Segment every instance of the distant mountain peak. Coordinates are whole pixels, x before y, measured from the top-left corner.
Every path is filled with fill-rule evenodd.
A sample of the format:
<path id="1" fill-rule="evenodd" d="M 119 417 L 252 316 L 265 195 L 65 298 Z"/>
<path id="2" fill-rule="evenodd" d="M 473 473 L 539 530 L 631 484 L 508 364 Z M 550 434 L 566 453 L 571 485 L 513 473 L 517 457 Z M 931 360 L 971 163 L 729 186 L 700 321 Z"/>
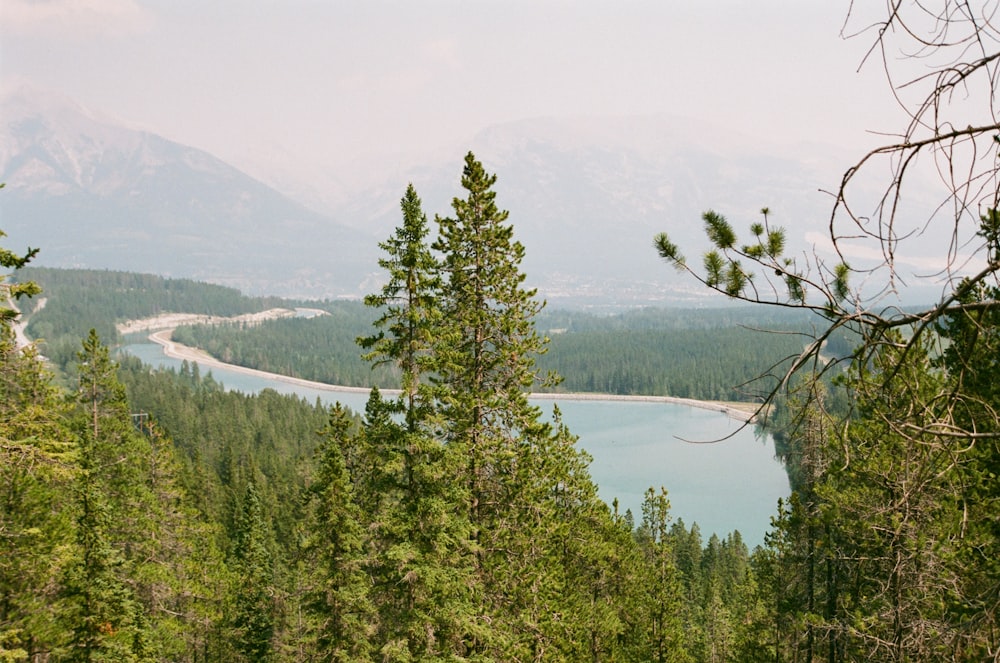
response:
<path id="1" fill-rule="evenodd" d="M 302 295 L 362 295 L 360 285 L 376 268 L 376 240 L 310 210 L 206 152 L 123 126 L 62 96 L 23 87 L 0 97 L 0 180 L 8 184 L 0 196 L 0 224 L 13 244 L 42 247 L 37 264 L 146 271 L 225 283 L 253 292 L 271 292 Z"/>
<path id="2" fill-rule="evenodd" d="M 124 125 L 58 95 L 23 87 L 0 97 L 0 179 L 9 185 L 0 195 L 0 228 L 8 232 L 11 246 L 41 246 L 40 265 L 122 269 L 196 278 L 235 286 L 247 292 L 293 296 L 361 296 L 372 291 L 384 276 L 377 266 L 378 245 L 399 222 L 399 202 L 408 181 L 416 185 L 428 216 L 450 213 L 451 198 L 460 194 L 461 152 L 444 159 L 437 154 L 405 172 L 386 166 L 384 180 L 368 189 L 343 192 L 330 216 L 316 213 L 210 154 Z M 773 208 L 777 219 L 794 219 L 790 248 L 826 222 L 826 200 L 815 192 L 830 181 L 811 153 L 783 155 L 763 144 L 764 138 L 743 136 L 693 120 L 663 114 L 629 117 L 536 118 L 491 127 L 471 139 L 468 146 L 497 177 L 498 205 L 510 211 L 517 237 L 526 247 L 525 269 L 530 283 L 549 299 L 645 304 L 681 298 L 690 304 L 689 286 L 662 264 L 651 247 L 652 236 L 662 229 L 696 255 L 703 240 L 699 219 L 704 209 L 715 208 L 743 228 L 763 205 Z"/>

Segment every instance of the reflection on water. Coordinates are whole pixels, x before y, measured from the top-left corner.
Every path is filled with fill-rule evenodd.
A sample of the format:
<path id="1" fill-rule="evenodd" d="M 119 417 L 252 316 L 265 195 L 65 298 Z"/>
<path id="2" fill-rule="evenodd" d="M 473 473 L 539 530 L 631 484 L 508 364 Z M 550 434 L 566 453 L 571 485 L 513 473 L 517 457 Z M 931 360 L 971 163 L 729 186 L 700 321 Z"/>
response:
<path id="1" fill-rule="evenodd" d="M 771 437 L 757 438 L 751 426 L 738 430 L 741 424 L 718 412 L 675 404 L 635 401 L 556 400 L 544 399 L 536 402 L 547 413 L 555 401 L 568 428 L 579 437 L 579 445 L 593 457 L 591 473 L 603 498 L 610 503 L 617 496 L 622 510 L 631 509 L 638 523 L 642 498 L 646 488 L 664 486 L 668 490 L 674 518 L 682 518 L 688 526 L 697 521 L 706 540 L 712 531 L 722 536 L 737 528 L 749 546 L 761 544 L 779 497 L 787 496 L 789 488 L 785 471 L 774 458 Z M 356 411 L 363 411 L 367 393 L 324 391 L 213 367 L 210 374 L 227 388 L 253 394 L 267 388 L 330 404 L 338 401 Z M 123 349 L 151 366 L 179 369 L 181 361 L 164 356 L 160 345 L 138 342 Z M 719 440 L 731 434 L 729 438 L 713 444 L 694 444 L 683 440 L 707 441 Z"/>

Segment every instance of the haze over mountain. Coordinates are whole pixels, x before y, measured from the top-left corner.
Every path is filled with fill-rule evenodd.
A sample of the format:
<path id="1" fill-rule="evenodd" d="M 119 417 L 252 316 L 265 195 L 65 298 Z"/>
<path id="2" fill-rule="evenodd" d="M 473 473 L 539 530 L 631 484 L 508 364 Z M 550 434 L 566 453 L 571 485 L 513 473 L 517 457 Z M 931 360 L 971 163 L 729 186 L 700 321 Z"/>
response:
<path id="1" fill-rule="evenodd" d="M 329 286 L 334 294 L 356 294 L 365 273 L 373 271 L 377 249 L 369 237 L 311 210 L 201 150 L 171 142 L 151 133 L 134 131 L 57 97 L 22 91 L 5 96 L 2 105 L 3 124 L 0 139 L 0 177 L 7 184 L 0 201 L 0 221 L 12 247 L 34 246 L 43 248 L 36 264 L 140 271 L 219 282 L 258 292 L 272 290 L 287 294 L 318 294 Z"/>
<path id="2" fill-rule="evenodd" d="M 429 160 L 377 186 L 346 196 L 320 214 L 210 155 L 82 109 L 71 101 L 25 88 L 3 96 L 0 135 L 0 180 L 8 184 L 0 196 L 0 228 L 9 234 L 4 245 L 18 251 L 29 245 L 43 248 L 36 264 L 144 271 L 230 284 L 249 292 L 297 296 L 360 296 L 378 287 L 377 246 L 399 222 L 399 202 L 408 181 L 414 182 L 429 217 L 450 214 L 450 198 L 460 194 L 461 154 Z M 552 302 L 641 304 L 697 301 L 705 293 L 661 263 L 651 248 L 651 237 L 665 229 L 694 256 L 702 245 L 700 214 L 710 207 L 728 215 L 740 230 L 756 219 L 759 207 L 770 206 L 775 222 L 788 228 L 792 250 L 806 250 L 805 234 L 824 228 L 829 201 L 818 189 L 831 187 L 844 160 L 816 156 L 833 152 L 832 148 L 774 148 L 678 117 L 650 116 L 627 118 L 534 119 L 497 126 L 470 139 L 469 147 L 497 177 L 498 204 L 509 211 L 517 237 L 527 248 L 524 267 L 530 283 Z"/>
<path id="3" fill-rule="evenodd" d="M 726 214 L 740 232 L 759 219 L 760 207 L 770 206 L 773 221 L 787 228 L 792 252 L 811 250 L 805 233 L 823 230 L 828 220 L 830 198 L 818 190 L 837 181 L 842 160 L 817 155 L 836 153 L 836 148 L 801 149 L 806 158 L 782 156 L 743 137 L 685 118 L 658 115 L 626 118 L 590 117 L 527 120 L 493 127 L 470 139 L 469 147 L 498 178 L 496 187 L 499 206 L 510 211 L 518 239 L 526 245 L 525 272 L 551 301 L 613 300 L 629 304 L 696 302 L 706 300 L 705 290 L 663 263 L 652 249 L 652 237 L 665 230 L 694 256 L 705 246 L 701 215 L 708 208 Z M 349 224 L 358 222 L 387 234 L 398 222 L 398 203 L 404 184 L 395 181 L 385 188 L 367 191 L 338 208 L 338 218 Z M 451 197 L 459 193 L 460 154 L 448 163 L 430 164 L 410 173 L 428 214 L 449 214 Z"/>

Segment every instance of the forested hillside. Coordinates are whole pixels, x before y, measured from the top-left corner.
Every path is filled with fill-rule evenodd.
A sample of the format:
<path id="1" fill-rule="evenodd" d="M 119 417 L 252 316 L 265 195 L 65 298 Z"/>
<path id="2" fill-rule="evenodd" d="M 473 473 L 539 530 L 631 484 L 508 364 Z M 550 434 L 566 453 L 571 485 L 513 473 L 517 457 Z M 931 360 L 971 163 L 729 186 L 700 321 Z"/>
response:
<path id="1" fill-rule="evenodd" d="M 155 372 L 131 359 L 117 366 L 96 332 L 90 331 L 79 346 L 73 389 L 58 388 L 33 349 L 15 348 L 6 311 L 0 335 L 0 479 L 0 652 L 5 660 L 221 661 L 390 660 L 704 660 L 716 656 L 753 658 L 768 648 L 767 593 L 754 584 L 755 562 L 737 533 L 703 542 L 697 528 L 670 521 L 667 492 L 650 487 L 641 514 L 621 513 L 601 502 L 571 432 L 527 402 L 525 389 L 536 381 L 535 358 L 545 343 L 532 324 L 539 305 L 520 285 L 520 248 L 494 202 L 493 181 L 470 153 L 462 176 L 467 198 L 457 203 L 436 245 L 446 260 L 427 262 L 426 221 L 412 188 L 404 199 L 404 224 L 384 247 L 391 280 L 370 302 L 380 313 L 364 342 L 371 361 L 393 364 L 405 389 L 397 399 L 385 399 L 375 389 L 362 416 L 266 391 L 254 397 L 225 391 L 190 364 L 177 373 Z M 31 293 L 37 288 L 25 279 L 5 291 Z"/>
<path id="2" fill-rule="evenodd" d="M 367 334 L 378 313 L 360 302 L 340 301 L 293 302 L 276 298 L 250 298 L 229 287 L 122 272 L 26 268 L 17 278 L 38 282 L 44 290 L 45 306 L 35 313 L 29 304 L 29 336 L 44 340 L 43 351 L 57 367 L 71 366 L 78 342 L 93 327 L 109 345 L 120 338 L 114 323 L 170 312 L 192 313 L 227 317 L 274 307 L 308 306 L 326 311 L 326 316 L 270 319 L 250 326 L 243 323 L 181 326 L 174 331 L 173 340 L 202 349 L 222 361 L 261 370 L 333 384 L 361 387 L 399 388 L 400 373 L 391 366 L 374 366 L 362 359 L 356 339 Z M 761 374 L 780 374 L 782 361 L 799 353 L 813 324 L 810 316 L 762 312 L 744 307 L 711 309 L 642 309 L 609 316 L 570 311 L 540 311 L 535 325 L 551 339 L 546 352 L 537 359 L 542 372 L 556 371 L 564 380 L 547 390 L 635 395 L 663 395 L 712 400 L 757 400 L 774 385 L 774 379 L 754 381 Z M 828 345 L 830 354 L 847 354 L 851 346 L 840 333 Z"/>
<path id="3" fill-rule="evenodd" d="M 463 168 L 463 190 L 433 241 L 415 189 L 402 198 L 403 223 L 382 246 L 387 285 L 366 299 L 374 318 L 361 342 L 368 361 L 395 371 L 403 390 L 390 400 L 373 388 L 364 414 L 267 392 L 256 396 L 228 393 L 189 364 L 177 373 L 152 371 L 132 359 L 118 367 L 94 330 L 81 339 L 71 389 L 58 388 L 34 349 L 16 349 L 5 309 L 0 330 L 0 652 L 4 660 L 225 661 L 459 661 L 717 661 L 990 660 L 998 646 L 996 449 L 997 286 L 966 281 L 930 329 L 919 315 L 903 312 L 903 323 L 871 328 L 837 312 L 846 296 L 845 273 L 837 268 L 820 307 L 799 298 L 799 306 L 832 322 L 801 354 L 820 375 L 803 374 L 772 420 L 791 470 L 794 493 L 779 505 L 765 546 L 748 552 L 738 533 L 702 540 L 697 527 L 671 520 L 667 490 L 650 487 L 638 515 L 601 502 L 571 430 L 527 401 L 528 388 L 555 383 L 538 361 L 548 344 L 536 324 L 542 308 L 518 268 L 524 251 L 495 201 L 492 177 L 470 153 Z M 732 250 L 789 275 L 792 300 L 799 275 L 764 250 L 732 248 L 733 229 L 721 216 L 706 214 L 708 234 L 724 244 L 706 265 L 724 265 Z M 830 340 L 845 328 L 861 341 L 856 350 L 828 364 Z M 747 299 L 747 279 L 713 280 L 708 284 Z M 996 256 L 998 215 L 983 214 L 981 229 Z M 2 286 L 13 295 L 36 293 L 33 282 Z M 3 252 L 4 267 L 21 267 L 27 258 Z"/>
<path id="4" fill-rule="evenodd" d="M 317 530 L 325 506 L 341 504 L 334 492 L 321 503 L 322 455 L 331 422 L 342 422 L 342 414 L 267 390 L 256 397 L 226 392 L 194 371 L 154 372 L 130 359 L 96 391 L 99 405 L 98 435 L 108 437 L 91 452 L 72 422 L 90 431 L 92 401 L 66 406 L 63 392 L 38 389 L 41 365 L 29 355 L 17 355 L 7 341 L 3 346 L 3 403 L 34 406 L 31 419 L 4 407 L 2 423 L 4 495 L 2 525 L 0 651 L 6 659 L 177 661 L 328 660 L 338 641 L 324 629 L 331 612 L 323 597 L 336 586 L 320 556 L 333 555 L 337 530 Z M 658 492 L 647 499 L 651 522 L 618 516 L 599 537 L 601 566 L 590 569 L 597 579 L 617 580 L 605 590 L 610 615 L 627 616 L 632 660 L 647 660 L 652 647 L 677 647 L 681 622 L 688 625 L 684 641 L 696 656 L 707 649 L 712 630 L 723 630 L 731 648 L 745 629 L 737 617 L 761 609 L 759 599 L 750 600 L 749 554 L 737 535 L 704 541 L 696 529 L 669 520 L 668 502 Z M 357 552 L 359 569 L 382 589 L 370 588 L 376 606 L 391 599 L 399 586 L 384 584 L 403 572 L 385 563 L 402 564 L 418 550 L 389 558 L 370 540 Z M 366 615 L 371 629 L 381 619 L 396 619 L 407 602 Z M 462 594 L 440 594 L 431 586 L 442 611 Z M 106 361 L 106 352 L 89 344 L 83 359 Z M 660 618 L 674 624 L 667 640 L 654 626 Z M 354 461 L 350 474 L 359 481 L 367 472 Z M 419 576 L 431 584 L 438 570 L 428 567 Z M 366 528 L 378 523 L 372 515 L 357 514 Z M 368 505 L 377 496 L 365 493 L 354 499 Z M 721 606 L 731 602 L 743 612 L 721 612 Z M 107 459 L 113 453 L 113 463 L 86 460 L 92 455 Z M 362 421 L 350 417 L 350 429 L 358 431 Z M 411 620 L 428 619 L 425 613 L 411 613 Z M 387 636 L 370 635 L 373 647 Z M 566 613 L 564 629 L 575 620 Z"/>
<path id="5" fill-rule="evenodd" d="M 31 317 L 26 331 L 33 339 L 44 339 L 44 353 L 58 366 L 65 366 L 72 362 L 80 341 L 94 328 L 104 342 L 113 344 L 119 340 L 116 323 L 128 320 L 141 319 L 167 312 L 177 312 L 224 316 L 261 311 L 282 303 L 276 298 L 250 298 L 231 288 L 184 279 L 169 279 L 153 275 L 101 270 L 66 270 L 26 266 L 15 275 L 16 280 L 36 282 L 45 293 L 34 302 L 24 302 L 24 313 Z M 34 315 L 36 306 L 42 308 Z"/>
<path id="6" fill-rule="evenodd" d="M 130 358 L 118 365 L 98 330 L 72 331 L 89 316 L 74 306 L 92 299 L 109 322 L 158 312 L 141 291 L 175 287 L 146 276 L 96 274 L 79 288 L 55 273 L 34 272 L 52 292 L 52 312 L 32 312 L 73 379 L 58 383 L 36 346 L 18 347 L 12 330 L 19 311 L 45 294 L 22 270 L 34 256 L 0 249 L 0 269 L 21 271 L 0 282 L 0 662 L 57 662 L 493 661 L 895 663 L 1000 661 L 1000 172 L 996 83 L 1000 78 L 1000 36 L 990 6 L 945 0 L 940 7 L 899 2 L 866 23 L 907 123 L 892 142 L 860 157 L 834 192 L 829 244 L 806 256 L 791 255 L 767 207 L 744 234 L 717 210 L 702 213 L 707 248 L 692 262 L 666 232 L 653 240 L 660 258 L 707 289 L 758 307 L 800 312 L 782 388 L 766 395 L 793 491 L 779 503 L 765 545 L 749 552 L 737 532 L 703 541 L 697 526 L 670 519 L 668 488 L 649 487 L 639 514 L 600 502 L 583 453 L 556 410 L 545 413 L 528 399 L 529 389 L 557 387 L 543 360 L 560 339 L 591 339 L 565 358 L 630 349 L 638 362 L 656 363 L 657 327 L 611 319 L 542 317 L 542 306 L 520 268 L 525 252 L 495 195 L 495 179 L 470 152 L 463 163 L 460 193 L 433 233 L 413 185 L 402 194 L 402 223 L 381 246 L 385 285 L 365 299 L 370 322 L 360 334 L 364 360 L 398 377 L 398 397 L 372 389 L 363 414 L 265 391 L 255 396 L 227 392 L 189 363 L 176 372 L 153 371 Z M 234 293 L 185 283 L 172 306 L 229 314 L 261 305 Z M 909 278 L 932 279 L 941 299 L 917 312 L 886 302 Z M 685 367 L 715 388 L 705 348 Z M 607 384 L 616 362 L 589 358 L 594 385 Z M 942 255 L 908 255 L 909 242 L 930 237 Z M 898 78 L 896 52 L 923 65 Z M 874 194 L 862 179 L 872 171 L 889 180 Z M 672 331 L 713 339 L 711 325 Z M 748 352 L 741 335 L 715 347 Z M 637 378 L 616 389 L 660 388 Z M 914 169 L 930 164 L 933 178 L 913 178 Z"/>
<path id="7" fill-rule="evenodd" d="M 539 313 L 537 327 L 551 337 L 546 352 L 537 359 L 542 372 L 554 371 L 564 378 L 559 385 L 537 388 L 547 390 L 635 395 L 663 395 L 712 400 L 755 400 L 774 386 L 775 380 L 754 380 L 765 374 L 781 375 L 783 361 L 801 352 L 810 327 L 803 316 L 755 316 L 753 310 L 708 310 L 662 309 L 609 317 L 563 311 Z M 243 366 L 333 384 L 399 388 L 399 374 L 384 366 L 373 369 L 360 358 L 355 339 L 365 334 L 373 319 L 358 304 L 319 304 L 332 314 L 308 319 L 292 318 L 268 321 L 252 326 L 223 324 L 182 326 L 174 331 L 173 340 L 205 350 L 218 359 Z"/>

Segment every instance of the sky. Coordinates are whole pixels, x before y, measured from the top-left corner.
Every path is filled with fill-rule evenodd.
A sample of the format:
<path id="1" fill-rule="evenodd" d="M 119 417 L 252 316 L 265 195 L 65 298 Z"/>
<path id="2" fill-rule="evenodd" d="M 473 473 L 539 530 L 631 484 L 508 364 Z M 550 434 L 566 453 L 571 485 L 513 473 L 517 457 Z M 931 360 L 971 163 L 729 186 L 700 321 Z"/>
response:
<path id="1" fill-rule="evenodd" d="M 0 87 L 28 84 L 67 95 L 89 109 L 211 153 L 260 177 L 310 180 L 320 186 L 324 176 L 360 180 L 391 164 L 416 163 L 421 156 L 450 149 L 458 160 L 471 136 L 490 126 L 528 118 L 668 114 L 695 118 L 772 142 L 822 141 L 848 147 L 872 145 L 871 131 L 900 126 L 877 65 L 857 71 L 872 36 L 845 40 L 840 36 L 849 5 L 846 0 L 714 0 L 401 0 L 4 0 L 0 5 Z"/>

